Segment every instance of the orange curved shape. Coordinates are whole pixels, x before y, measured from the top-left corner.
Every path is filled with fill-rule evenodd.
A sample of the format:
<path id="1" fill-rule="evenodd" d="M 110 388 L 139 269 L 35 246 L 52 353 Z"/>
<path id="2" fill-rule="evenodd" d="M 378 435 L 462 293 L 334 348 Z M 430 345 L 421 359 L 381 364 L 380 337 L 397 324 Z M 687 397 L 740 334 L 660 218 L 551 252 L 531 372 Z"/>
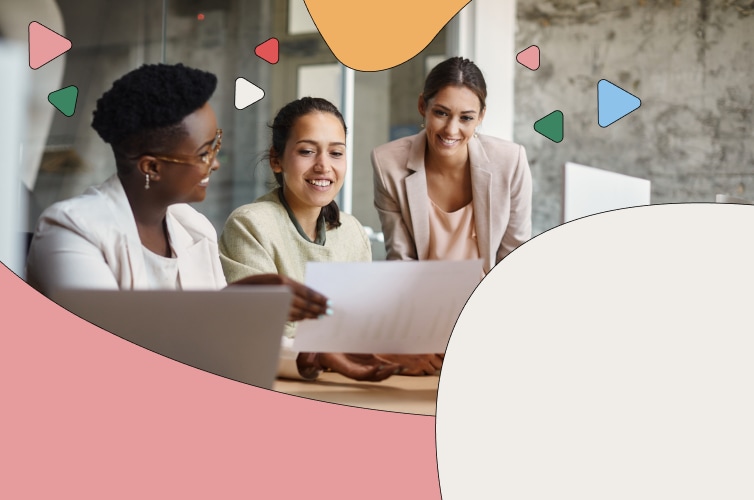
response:
<path id="1" fill-rule="evenodd" d="M 359 0 L 305 0 L 309 13 L 331 51 L 342 64 L 358 71 L 378 71 L 391 68 L 407 61 L 424 49 L 444 26 L 471 0 L 390 0 L 373 1 Z"/>

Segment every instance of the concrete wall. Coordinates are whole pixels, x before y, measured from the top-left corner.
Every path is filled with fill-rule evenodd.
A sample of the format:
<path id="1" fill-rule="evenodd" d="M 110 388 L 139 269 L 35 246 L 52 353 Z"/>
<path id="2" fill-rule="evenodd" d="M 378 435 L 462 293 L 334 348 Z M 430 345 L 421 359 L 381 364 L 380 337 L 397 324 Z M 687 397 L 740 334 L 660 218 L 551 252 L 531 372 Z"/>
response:
<path id="1" fill-rule="evenodd" d="M 713 201 L 716 193 L 729 193 L 754 200 L 754 57 L 754 4 L 747 0 L 562 0 L 556 1 L 522 0 L 518 1 L 516 42 L 517 52 L 533 44 L 541 49 L 541 66 L 535 73 L 519 65 L 515 74 L 515 141 L 526 145 L 534 179 L 534 231 L 535 235 L 560 223 L 563 162 L 572 161 L 652 180 L 652 203 Z M 604 78 L 642 99 L 641 108 L 604 129 L 597 124 L 597 81 Z M 534 122 L 558 108 L 565 116 L 565 138 L 560 144 L 554 143 L 533 131 Z"/>

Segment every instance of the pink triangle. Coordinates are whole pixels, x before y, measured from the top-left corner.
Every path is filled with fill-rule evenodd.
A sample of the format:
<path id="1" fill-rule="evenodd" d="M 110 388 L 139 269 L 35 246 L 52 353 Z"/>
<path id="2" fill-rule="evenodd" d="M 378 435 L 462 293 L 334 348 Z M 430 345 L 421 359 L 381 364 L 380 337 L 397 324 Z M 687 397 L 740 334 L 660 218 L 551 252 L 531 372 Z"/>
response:
<path id="1" fill-rule="evenodd" d="M 539 68 L 540 64 L 540 51 L 538 46 L 533 45 L 518 53 L 516 57 L 517 62 L 518 62 L 529 69 L 535 71 Z"/>
<path id="2" fill-rule="evenodd" d="M 29 25 L 29 66 L 33 69 L 37 69 L 66 52 L 72 47 L 71 41 L 37 22 L 31 22 Z"/>
<path id="3" fill-rule="evenodd" d="M 262 59 L 272 64 L 276 64 L 279 60 L 279 42 L 277 38 L 271 38 L 266 41 L 258 45 L 255 49 L 255 54 Z"/>

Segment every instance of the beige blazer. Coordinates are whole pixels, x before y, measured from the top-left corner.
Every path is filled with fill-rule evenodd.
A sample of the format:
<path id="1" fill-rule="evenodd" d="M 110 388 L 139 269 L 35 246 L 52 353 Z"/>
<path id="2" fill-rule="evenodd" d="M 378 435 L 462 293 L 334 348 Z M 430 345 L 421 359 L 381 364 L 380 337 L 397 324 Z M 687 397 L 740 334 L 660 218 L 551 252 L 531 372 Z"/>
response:
<path id="1" fill-rule="evenodd" d="M 54 204 L 43 212 L 38 222 L 27 260 L 27 282 L 48 296 L 52 290 L 61 288 L 124 289 L 149 289 L 149 278 L 144 259 L 144 252 L 130 205 L 119 179 L 115 174 L 99 186 L 91 187 L 82 195 Z M 210 221 L 187 204 L 174 204 L 167 209 L 167 225 L 172 247 L 176 255 L 182 289 L 219 289 L 226 285 L 219 257 L 216 232 Z"/>
<path id="2" fill-rule="evenodd" d="M 468 142 L 471 174 L 474 216 L 480 254 L 485 273 L 517 247 L 531 237 L 531 213 L 532 179 L 524 148 L 517 144 L 489 136 L 480 135 Z M 375 148 L 371 154 L 374 177 L 374 202 L 381 221 L 388 259 L 407 260 L 426 260 L 429 253 L 429 201 L 424 161 L 427 134 L 423 131 L 416 135 L 396 140 Z"/>

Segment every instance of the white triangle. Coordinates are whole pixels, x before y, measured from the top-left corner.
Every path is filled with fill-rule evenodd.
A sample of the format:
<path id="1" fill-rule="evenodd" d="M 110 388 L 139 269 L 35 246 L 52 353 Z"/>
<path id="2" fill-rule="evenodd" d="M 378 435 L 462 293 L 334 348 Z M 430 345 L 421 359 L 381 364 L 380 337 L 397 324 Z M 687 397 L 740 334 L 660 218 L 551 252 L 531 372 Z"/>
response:
<path id="1" fill-rule="evenodd" d="M 244 78 L 236 78 L 235 93 L 235 107 L 240 110 L 241 110 L 249 106 L 262 99 L 265 94 L 263 90 Z"/>

